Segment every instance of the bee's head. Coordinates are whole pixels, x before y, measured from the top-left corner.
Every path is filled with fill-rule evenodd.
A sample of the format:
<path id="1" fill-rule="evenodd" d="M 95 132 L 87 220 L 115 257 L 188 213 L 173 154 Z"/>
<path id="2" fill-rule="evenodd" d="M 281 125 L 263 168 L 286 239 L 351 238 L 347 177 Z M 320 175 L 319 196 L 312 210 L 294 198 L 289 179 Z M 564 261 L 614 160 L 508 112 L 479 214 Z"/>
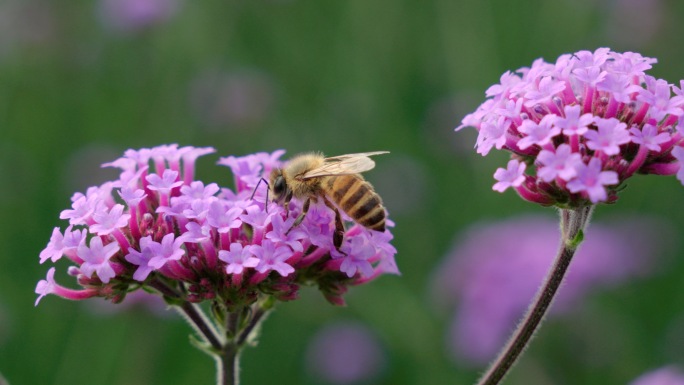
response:
<path id="1" fill-rule="evenodd" d="M 281 202 L 286 198 L 289 189 L 285 179 L 283 175 L 282 169 L 276 168 L 271 171 L 270 178 L 270 186 L 274 201 Z"/>

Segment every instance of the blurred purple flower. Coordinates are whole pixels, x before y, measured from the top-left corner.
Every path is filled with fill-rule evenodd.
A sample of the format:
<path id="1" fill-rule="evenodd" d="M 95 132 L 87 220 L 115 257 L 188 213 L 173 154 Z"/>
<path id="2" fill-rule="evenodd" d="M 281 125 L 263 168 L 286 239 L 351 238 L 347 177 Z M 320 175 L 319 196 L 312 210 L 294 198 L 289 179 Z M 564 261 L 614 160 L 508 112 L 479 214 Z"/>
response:
<path id="1" fill-rule="evenodd" d="M 377 338 L 371 330 L 363 325 L 356 323 L 338 323 L 326 327 L 317 333 L 312 339 L 307 349 L 306 356 L 307 369 L 312 376 L 327 383 L 339 384 L 374 383 L 382 373 L 386 364 L 386 358 L 383 350 Z"/>
<path id="2" fill-rule="evenodd" d="M 258 125 L 267 120 L 272 115 L 275 103 L 275 87 L 272 80 L 264 73 L 254 70 L 241 70 L 233 72 L 208 71 L 199 75 L 192 83 L 190 89 L 190 103 L 193 110 L 198 119 L 212 128 L 227 126 L 234 128 L 243 128 Z"/>
<path id="3" fill-rule="evenodd" d="M 120 32 L 137 32 L 162 23 L 167 21 L 177 13 L 179 8 L 179 1 L 175 0 L 100 0 L 98 7 L 98 13 L 103 24 L 107 27 Z"/>
<path id="4" fill-rule="evenodd" d="M 498 350 L 526 308 L 550 266 L 557 250 L 560 234 L 554 219 L 529 215 L 496 223 L 476 225 L 461 236 L 455 247 L 437 270 L 433 290 L 435 301 L 443 307 L 457 304 L 458 309 L 451 326 L 447 343 L 455 358 L 477 365 L 487 363 Z M 660 250 L 667 245 L 655 243 L 664 237 L 655 235 L 663 231 L 663 225 L 655 221 L 641 218 L 631 221 L 622 221 L 617 225 L 593 224 L 575 258 L 551 310 L 551 314 L 559 314 L 570 309 L 591 290 L 598 287 L 609 287 L 635 276 L 648 274 Z"/>
<path id="5" fill-rule="evenodd" d="M 672 366 L 667 366 L 644 374 L 639 377 L 630 383 L 629 385 L 684 385 L 684 374 L 678 367 Z"/>

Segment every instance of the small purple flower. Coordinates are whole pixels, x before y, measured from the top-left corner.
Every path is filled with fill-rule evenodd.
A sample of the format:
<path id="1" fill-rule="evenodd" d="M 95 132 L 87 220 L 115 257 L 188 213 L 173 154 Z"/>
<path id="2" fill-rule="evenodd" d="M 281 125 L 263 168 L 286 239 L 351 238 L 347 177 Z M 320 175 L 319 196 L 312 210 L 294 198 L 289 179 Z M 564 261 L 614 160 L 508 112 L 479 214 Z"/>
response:
<path id="1" fill-rule="evenodd" d="M 117 204 L 108 211 L 103 208 L 97 211 L 93 215 L 93 219 L 95 223 L 90 226 L 90 231 L 101 236 L 108 235 L 117 229 L 126 226 L 130 217 L 130 214 L 123 214 L 124 206 L 120 204 Z"/>
<path id="2" fill-rule="evenodd" d="M 586 143 L 588 148 L 595 151 L 601 151 L 607 155 L 616 155 L 620 153 L 620 145 L 629 143 L 630 139 L 626 124 L 614 118 L 608 119 L 596 119 L 595 123 L 597 127 L 596 131 L 592 130 L 585 133 Z"/>
<path id="3" fill-rule="evenodd" d="M 489 97 L 494 97 L 507 94 L 511 88 L 520 82 L 520 78 L 516 75 L 510 72 L 511 71 L 506 71 L 500 78 L 500 84 L 493 85 L 486 90 L 485 94 Z"/>
<path id="4" fill-rule="evenodd" d="M 264 240 L 261 245 L 254 245 L 250 246 L 249 251 L 258 258 L 259 262 L 255 269 L 261 273 L 265 273 L 271 270 L 277 271 L 281 276 L 285 277 L 294 272 L 295 270 L 292 266 L 284 262 L 291 257 L 293 253 L 289 247 L 285 246 L 278 246 L 269 240 Z"/>
<path id="5" fill-rule="evenodd" d="M 90 220 L 95 209 L 95 199 L 88 199 L 88 197 L 82 195 L 73 200 L 72 209 L 63 210 L 60 215 L 60 219 L 69 219 L 70 224 L 75 225 L 80 225 L 87 224 Z"/>
<path id="6" fill-rule="evenodd" d="M 166 169 L 161 177 L 156 174 L 149 174 L 146 178 L 149 183 L 148 188 L 151 190 L 157 191 L 161 194 L 170 194 L 171 190 L 172 189 L 180 186 L 184 183 L 178 179 L 179 173 L 168 169 Z"/>
<path id="7" fill-rule="evenodd" d="M 90 247 L 83 244 L 78 247 L 77 252 L 78 256 L 84 261 L 80 268 L 81 272 L 88 277 L 92 277 L 92 273 L 97 273 L 98 278 L 104 283 L 108 283 L 116 274 L 109 261 L 112 256 L 119 251 L 119 245 L 113 242 L 104 246 L 100 237 L 95 237 L 90 240 Z"/>
<path id="8" fill-rule="evenodd" d="M 300 252 L 304 250 L 301 240 L 305 238 L 307 235 L 302 229 L 296 228 L 292 229 L 295 219 L 293 218 L 284 219 L 280 214 L 273 217 L 271 225 L 272 226 L 272 230 L 266 233 L 266 238 L 274 242 L 286 244 L 295 251 Z"/>
<path id="9" fill-rule="evenodd" d="M 564 108 L 565 117 L 555 116 L 554 123 L 556 126 L 562 129 L 562 134 L 566 136 L 583 135 L 589 130 L 590 125 L 594 123 L 594 116 L 588 113 L 580 116 L 581 112 L 581 109 L 579 105 L 569 105 Z"/>
<path id="10" fill-rule="evenodd" d="M 607 73 L 605 77 L 597 86 L 597 90 L 605 92 L 611 95 L 611 96 L 616 102 L 625 103 L 629 103 L 632 99 L 634 94 L 643 89 L 640 86 L 632 84 L 630 80 L 631 77 L 622 73 Z"/>
<path id="11" fill-rule="evenodd" d="M 514 159 L 509 161 L 506 169 L 500 168 L 495 172 L 494 177 L 498 182 L 492 187 L 496 191 L 502 192 L 511 187 L 519 187 L 525 180 L 524 172 L 526 167 L 526 165 Z"/>
<path id="12" fill-rule="evenodd" d="M 681 116 L 684 112 L 681 108 L 684 101 L 682 97 L 677 96 L 671 99 L 671 90 L 672 86 L 666 81 L 662 79 L 656 79 L 650 76 L 646 76 L 645 81 L 647 85 L 647 89 L 641 89 L 637 99 L 651 106 L 651 117 L 658 121 L 662 120 L 665 116 L 670 115 Z"/>
<path id="13" fill-rule="evenodd" d="M 272 215 L 267 212 L 256 205 L 252 205 L 245 209 L 245 213 L 240 215 L 240 219 L 245 223 L 249 224 L 253 227 L 262 228 L 268 225 L 270 222 Z"/>
<path id="14" fill-rule="evenodd" d="M 542 104 L 550 102 L 554 95 L 563 91 L 566 87 L 566 83 L 555 79 L 551 76 L 543 76 L 537 84 L 530 84 L 533 85 L 532 89 L 526 92 L 524 96 L 527 100 L 525 103 L 525 107 L 531 107 L 537 104 Z"/>
<path id="15" fill-rule="evenodd" d="M 225 270 L 227 274 L 242 274 L 245 268 L 254 268 L 259 264 L 260 260 L 254 256 L 248 248 L 244 248 L 240 243 L 231 243 L 229 252 L 224 250 L 219 251 L 219 259 L 223 261 L 227 264 Z"/>
<path id="16" fill-rule="evenodd" d="M 573 153 L 569 145 L 563 144 L 557 148 L 555 153 L 547 150 L 542 150 L 538 156 L 537 159 L 543 167 L 539 168 L 537 173 L 540 179 L 546 182 L 550 182 L 558 177 L 568 182 L 577 175 L 577 166 L 582 163 L 581 154 Z"/>
<path id="17" fill-rule="evenodd" d="M 156 269 L 160 268 L 170 261 L 177 261 L 185 254 L 185 250 L 181 247 L 185 241 L 185 236 L 181 236 L 177 238 L 174 237 L 174 234 L 170 233 L 165 235 L 162 239 L 161 243 L 154 242 L 150 242 L 148 246 L 151 250 L 154 256 L 149 260 L 148 265 Z"/>
<path id="18" fill-rule="evenodd" d="M 509 120 L 502 116 L 495 122 L 486 122 L 482 127 L 477 140 L 477 152 L 484 156 L 488 154 L 493 147 L 500 149 L 506 144 L 506 138 L 507 130 L 511 123 Z"/>
<path id="19" fill-rule="evenodd" d="M 222 203 L 218 201 L 215 201 L 211 203 L 207 216 L 207 223 L 213 227 L 215 227 L 219 233 L 225 233 L 232 229 L 240 227 L 243 223 L 239 218 L 242 213 L 242 210 L 238 208 L 228 208 Z"/>
<path id="20" fill-rule="evenodd" d="M 359 272 L 365 277 L 371 277 L 374 272 L 373 267 L 369 261 L 377 253 L 375 248 L 364 236 L 355 236 L 350 242 L 344 245 L 341 251 L 346 252 L 347 256 L 343 257 L 343 261 L 340 267 L 340 271 L 345 273 L 351 278 Z"/>
<path id="21" fill-rule="evenodd" d="M 205 199 L 195 199 L 190 203 L 184 202 L 179 197 L 179 200 L 175 202 L 181 215 L 186 217 L 186 218 L 200 221 L 204 221 L 206 219 L 213 204 L 219 201 L 213 197 L 209 197 Z M 219 221 L 221 215 L 216 210 L 215 215 L 212 219 L 212 223 L 217 223 L 213 220 Z M 172 200 L 172 205 L 175 204 Z"/>
<path id="22" fill-rule="evenodd" d="M 146 195 L 143 189 L 138 189 L 130 186 L 122 187 L 119 193 L 120 197 L 125 201 L 129 208 L 133 208 L 137 206 L 146 196 Z"/>
<path id="23" fill-rule="evenodd" d="M 85 242 L 87 234 L 81 230 L 72 230 L 73 225 L 69 225 L 63 236 L 58 227 L 54 228 L 50 241 L 44 250 L 40 254 L 40 262 L 41 264 L 50 258 L 53 263 L 60 259 L 64 254 L 77 249 L 82 244 Z"/>
<path id="24" fill-rule="evenodd" d="M 211 183 L 205 186 L 203 182 L 199 181 L 192 181 L 189 186 L 187 185 L 183 185 L 180 190 L 181 194 L 181 198 L 191 202 L 197 200 L 204 200 L 209 199 L 215 195 L 220 191 L 219 186 L 215 183 Z"/>
<path id="25" fill-rule="evenodd" d="M 568 182 L 567 186 L 570 191 L 574 193 L 585 192 L 588 196 L 591 202 L 595 203 L 606 200 L 607 194 L 604 186 L 614 185 L 619 182 L 617 173 L 613 171 L 602 171 L 601 161 L 596 158 L 592 158 L 589 164 L 578 163 L 576 166 L 576 178 Z"/>
<path id="26" fill-rule="evenodd" d="M 334 223 L 334 212 L 321 203 L 312 205 L 305 219 L 308 225 L 295 235 L 301 239 L 308 239 L 311 243 L 320 247 L 331 247 L 332 243 L 333 227 L 331 224 Z"/>
<path id="27" fill-rule="evenodd" d="M 141 238 L 140 245 L 141 252 L 131 248 L 127 251 L 130 253 L 125 256 L 126 261 L 138 266 L 138 267 L 133 276 L 134 279 L 140 281 L 144 281 L 155 268 L 150 264 L 150 260 L 156 256 L 155 251 L 159 249 L 159 244 L 153 241 L 151 236 Z"/>
<path id="28" fill-rule="evenodd" d="M 207 224 L 201 225 L 196 222 L 189 222 L 186 226 L 187 232 L 185 233 L 186 237 L 185 241 L 188 242 L 195 243 L 210 239 L 211 235 L 211 227 Z"/>
<path id="29" fill-rule="evenodd" d="M 661 150 L 660 144 L 668 142 L 670 139 L 670 134 L 665 132 L 659 133 L 656 126 L 649 124 L 645 124 L 642 130 L 636 128 L 632 128 L 628 131 L 632 134 L 631 139 L 632 142 L 644 146 L 651 151 L 660 152 Z"/>
<path id="30" fill-rule="evenodd" d="M 573 75 L 575 75 L 577 79 L 586 84 L 595 87 L 604 81 L 608 74 L 599 67 L 601 66 L 596 66 L 592 65 L 592 66 L 577 68 L 572 71 Z"/>
<path id="31" fill-rule="evenodd" d="M 46 295 L 51 294 L 55 292 L 56 283 L 54 279 L 55 269 L 56 268 L 52 267 L 48 271 L 47 275 L 46 280 L 40 280 L 37 284 L 35 291 L 36 294 L 40 294 L 36 300 L 34 305 L 37 306 L 41 299 Z"/>
<path id="32" fill-rule="evenodd" d="M 518 142 L 518 147 L 523 150 L 535 145 L 542 147 L 550 143 L 553 138 L 554 137 L 561 133 L 561 128 L 553 125 L 554 119 L 554 115 L 547 115 L 538 123 L 531 120 L 525 120 L 519 128 L 519 131 L 527 135 Z"/>

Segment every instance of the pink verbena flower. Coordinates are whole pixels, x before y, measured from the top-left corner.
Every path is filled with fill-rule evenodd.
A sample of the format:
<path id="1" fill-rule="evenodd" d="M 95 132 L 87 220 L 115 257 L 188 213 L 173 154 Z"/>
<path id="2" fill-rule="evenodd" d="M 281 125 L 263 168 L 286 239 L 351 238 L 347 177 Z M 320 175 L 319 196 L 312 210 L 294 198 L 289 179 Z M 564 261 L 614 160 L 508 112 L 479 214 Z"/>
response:
<path id="1" fill-rule="evenodd" d="M 484 223 L 473 226 L 459 237 L 441 265 L 436 269 L 432 287 L 433 299 L 444 310 L 456 309 L 450 328 L 447 343 L 456 360 L 482 365 L 492 359 L 508 336 L 511 326 L 520 319 L 543 278 L 552 264 L 560 236 L 558 226 L 551 217 L 525 216 L 494 223 Z M 551 310 L 551 316 L 569 315 L 582 304 L 587 294 L 599 288 L 612 287 L 629 279 L 652 274 L 661 252 L 669 246 L 661 241 L 667 239 L 666 224 L 649 218 L 629 218 L 615 223 L 595 222 L 575 257 Z"/>
<path id="2" fill-rule="evenodd" d="M 221 306 L 250 305 L 267 295 L 285 301 L 297 298 L 299 285 L 315 285 L 333 304 L 343 304 L 342 296 L 349 285 L 365 283 L 382 274 L 398 274 L 394 257 L 396 251 L 390 243 L 392 236 L 389 230 L 379 233 L 349 221 L 341 249 L 346 255 L 336 251 L 332 242 L 335 225 L 333 212 L 322 203 L 312 204 L 309 213 L 298 227 L 292 228 L 295 219 L 302 211 L 302 202 L 292 200 L 288 214 L 280 205 L 265 201 L 265 188 L 257 188 L 260 179 L 267 177 L 272 169 L 284 166 L 279 158 L 285 151 L 223 158 L 218 162 L 233 169 L 237 186 L 235 190 L 193 180 L 196 157 L 215 151 L 210 148 L 179 147 L 175 144 L 127 151 L 123 157 L 103 166 L 121 168 L 120 178 L 72 195 L 72 208 L 62 211 L 61 218 L 70 221 L 64 233 L 55 228 L 47 245 L 40 255 L 40 262 L 56 262 L 65 256 L 75 265 L 68 269 L 84 290 L 78 291 L 62 288 L 54 281 L 54 270 L 35 288 L 40 299 L 48 293 L 71 299 L 82 299 L 97 295 L 118 303 L 131 291 L 141 287 L 164 294 L 160 286 L 176 288 L 185 301 L 199 302 L 205 300 L 223 301 Z"/>
<path id="3" fill-rule="evenodd" d="M 509 161 L 506 169 L 500 168 L 495 172 L 494 177 L 498 182 L 492 187 L 496 191 L 502 192 L 511 187 L 518 187 L 525 181 L 524 170 L 525 172 L 526 165 L 514 159 Z"/>
<path id="4" fill-rule="evenodd" d="M 538 59 L 529 67 L 519 69 L 516 73 L 506 72 L 498 84 L 490 87 L 486 93 L 487 99 L 472 113 L 465 116 L 456 131 L 470 125 L 479 131 L 476 150 L 485 157 L 493 148 L 512 152 L 512 159 L 526 165 L 524 182 L 512 183 L 508 179 L 502 184 L 502 169 L 497 169 L 495 190 L 502 192 L 512 186 L 523 199 L 542 204 L 563 207 L 577 207 L 604 202 L 610 203 L 616 201 L 625 181 L 635 173 L 666 175 L 676 175 L 681 168 L 684 125 L 684 91 L 665 81 L 645 74 L 657 60 L 632 52 L 618 53 L 606 48 L 600 48 L 593 52 L 583 51 L 559 57 L 554 64 Z M 677 176 L 684 184 L 684 173 Z"/>

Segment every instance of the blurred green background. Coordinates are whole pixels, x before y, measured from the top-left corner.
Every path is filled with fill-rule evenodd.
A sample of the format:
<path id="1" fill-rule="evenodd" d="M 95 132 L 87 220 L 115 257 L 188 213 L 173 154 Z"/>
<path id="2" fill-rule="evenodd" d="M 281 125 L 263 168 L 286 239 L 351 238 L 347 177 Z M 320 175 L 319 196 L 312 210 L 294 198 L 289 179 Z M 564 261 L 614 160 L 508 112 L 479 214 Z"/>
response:
<path id="1" fill-rule="evenodd" d="M 524 202 L 511 192 L 500 194 L 491 191 L 493 170 L 505 164 L 507 154 L 497 153 L 484 158 L 474 155 L 475 130 L 454 134 L 452 128 L 484 99 L 484 92 L 506 70 L 527 66 L 539 56 L 553 62 L 562 53 L 607 46 L 619 51 L 636 51 L 660 60 L 650 74 L 677 84 L 684 76 L 683 3 L 674 0 L 458 1 L 349 0 L 339 1 L 275 0 L 225 1 L 116 0 L 79 1 L 1 0 L 0 5 L 0 283 L 0 370 L 12 384 L 212 384 L 215 363 L 188 344 L 189 328 L 174 315 L 162 317 L 140 309 L 108 314 L 94 309 L 90 301 L 75 304 L 50 295 L 35 309 L 34 284 L 45 276 L 48 267 L 37 262 L 54 226 L 66 226 L 59 218 L 72 193 L 111 178 L 115 173 L 98 165 L 116 158 L 126 149 L 169 143 L 215 147 L 220 157 L 283 148 L 290 154 L 317 149 L 331 155 L 374 150 L 390 150 L 367 176 L 385 200 L 392 219 L 401 277 L 388 276 L 350 291 L 347 308 L 329 307 L 315 291 L 306 289 L 300 301 L 282 304 L 265 324 L 259 347 L 245 351 L 242 374 L 244 384 L 320 384 L 306 369 L 305 352 L 310 338 L 325 325 L 341 321 L 360 322 L 375 332 L 385 355 L 385 368 L 371 384 L 470 384 L 480 371 L 453 361 L 446 352 L 445 336 L 450 317 L 433 310 L 430 299 L 431 276 L 461 230 L 476 221 L 510 217 L 525 212 L 553 214 L 553 210 Z M 684 364 L 684 265 L 675 251 L 660 274 L 587 297 L 578 313 L 547 323 L 507 384 L 624 384 L 646 371 L 669 363 Z M 674 224 L 672 246 L 682 251 L 684 189 L 675 178 L 635 177 L 616 205 L 599 207 L 596 221 L 625 213 L 662 217 Z M 227 168 L 214 166 L 216 154 L 198 160 L 198 179 L 230 186 L 233 180 Z M 597 318 L 610 333 L 600 333 L 586 324 Z M 585 327 L 596 335 L 584 338 L 591 346 L 577 342 Z M 591 355 L 617 355 L 614 360 Z"/>

